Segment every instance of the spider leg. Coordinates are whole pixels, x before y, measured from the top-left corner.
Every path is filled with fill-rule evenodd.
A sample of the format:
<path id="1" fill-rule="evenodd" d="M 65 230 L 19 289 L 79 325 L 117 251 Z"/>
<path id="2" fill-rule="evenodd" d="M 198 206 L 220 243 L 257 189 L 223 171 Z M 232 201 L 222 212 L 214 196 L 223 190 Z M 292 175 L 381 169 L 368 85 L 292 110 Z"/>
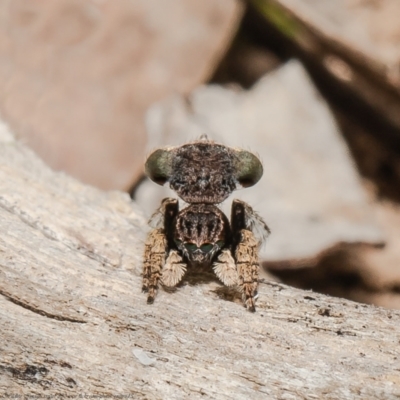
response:
<path id="1" fill-rule="evenodd" d="M 246 308 L 250 311 L 255 312 L 255 304 L 257 296 L 259 271 L 259 262 L 258 253 L 259 247 L 269 234 L 269 229 L 262 219 L 249 205 L 242 201 L 238 200 L 234 200 L 232 204 L 231 224 L 233 241 L 233 247 L 232 251 L 235 259 L 238 276 L 238 284 L 243 294 L 243 301 Z"/>
<path id="2" fill-rule="evenodd" d="M 155 298 L 162 269 L 165 261 L 167 249 L 167 240 L 163 228 L 159 228 L 151 231 L 149 234 L 145 244 L 143 268 L 143 284 L 142 288 L 143 292 L 148 292 L 147 303 L 152 304 Z"/>
<path id="3" fill-rule="evenodd" d="M 165 263 L 167 260 L 167 265 L 171 264 L 173 258 L 171 258 L 174 251 L 170 250 L 173 245 L 172 233 L 173 221 L 179 211 L 178 200 L 170 198 L 165 198 L 159 208 L 151 218 L 150 222 L 154 228 L 149 234 L 146 240 L 143 261 L 143 283 L 142 290 L 148 293 L 147 304 L 153 304 L 157 291 L 159 282 L 162 276 L 162 271 Z"/>
<path id="4" fill-rule="evenodd" d="M 255 304 L 257 296 L 259 271 L 258 250 L 258 244 L 252 232 L 243 228 L 240 232 L 240 240 L 236 247 L 234 255 L 235 255 L 238 275 L 238 285 L 242 292 L 244 305 L 249 311 L 254 312 L 255 310 Z"/>

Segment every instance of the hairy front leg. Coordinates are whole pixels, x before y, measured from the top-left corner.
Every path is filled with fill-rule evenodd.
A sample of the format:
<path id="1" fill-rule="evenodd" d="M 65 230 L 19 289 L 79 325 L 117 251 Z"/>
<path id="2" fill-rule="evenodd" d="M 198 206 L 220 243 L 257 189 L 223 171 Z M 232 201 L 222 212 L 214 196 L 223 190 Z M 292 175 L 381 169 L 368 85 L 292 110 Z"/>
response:
<path id="1" fill-rule="evenodd" d="M 159 282 L 162 277 L 162 271 L 165 262 L 167 266 L 176 259 L 168 253 L 173 243 L 172 230 L 173 221 L 179 210 L 178 201 L 172 198 L 164 198 L 160 206 L 152 216 L 148 224 L 154 228 L 149 234 L 145 244 L 143 268 L 143 283 L 142 290 L 148 293 L 147 303 L 153 303 L 157 292 Z M 179 276 L 179 265 L 175 271 L 175 275 Z"/>
<path id="2" fill-rule="evenodd" d="M 270 232 L 268 227 L 260 216 L 246 203 L 240 200 L 233 200 L 232 207 L 231 222 L 233 241 L 233 253 L 237 266 L 239 285 L 243 294 L 243 302 L 248 310 L 254 312 L 255 310 L 255 303 L 257 296 L 259 269 L 259 261 L 258 252 L 260 246 L 268 236 Z"/>
<path id="3" fill-rule="evenodd" d="M 145 244 L 143 268 L 143 284 L 142 289 L 144 292 L 148 292 L 147 303 L 151 305 L 154 301 L 157 291 L 158 285 L 161 275 L 163 266 L 166 258 L 167 246 L 167 239 L 163 229 L 159 228 L 151 231 L 148 236 Z"/>
<path id="4" fill-rule="evenodd" d="M 258 243 L 253 233 L 245 228 L 240 231 L 240 239 L 235 250 L 235 258 L 237 266 L 238 278 L 238 285 L 242 292 L 243 300 L 245 306 L 249 311 L 254 312 L 255 310 L 255 304 L 257 296 L 259 271 L 258 248 Z"/>

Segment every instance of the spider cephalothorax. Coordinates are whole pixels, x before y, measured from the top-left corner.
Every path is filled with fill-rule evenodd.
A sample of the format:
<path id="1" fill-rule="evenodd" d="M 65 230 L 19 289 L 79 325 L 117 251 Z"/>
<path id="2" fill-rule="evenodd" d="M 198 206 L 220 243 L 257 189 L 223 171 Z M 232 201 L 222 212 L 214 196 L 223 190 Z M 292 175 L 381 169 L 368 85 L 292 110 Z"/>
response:
<path id="1" fill-rule="evenodd" d="M 149 235 L 145 246 L 143 280 L 143 290 L 148 292 L 148 303 L 153 303 L 159 282 L 166 286 L 174 286 L 179 283 L 188 268 L 212 268 L 219 279 L 227 286 L 237 285 L 242 292 L 245 306 L 251 311 L 255 311 L 259 271 L 258 248 L 270 232 L 268 227 L 257 213 L 247 204 L 239 200 L 233 200 L 230 221 L 216 205 L 226 199 L 233 190 L 240 186 L 248 187 L 253 185 L 262 177 L 262 164 L 252 152 L 230 148 L 203 138 L 198 141 L 177 147 L 156 150 L 147 159 L 145 168 L 148 176 L 157 183 L 162 184 L 169 182 L 171 188 L 189 205 L 180 211 L 177 199 L 166 198 L 150 220 L 150 224 L 153 228 Z"/>
<path id="2" fill-rule="evenodd" d="M 204 204 L 194 204 L 184 209 L 177 214 L 174 230 L 175 235 L 174 242 L 183 255 L 192 265 L 205 266 L 210 265 L 214 257 L 224 246 L 230 237 L 230 227 L 228 219 L 219 208 L 214 205 Z"/>

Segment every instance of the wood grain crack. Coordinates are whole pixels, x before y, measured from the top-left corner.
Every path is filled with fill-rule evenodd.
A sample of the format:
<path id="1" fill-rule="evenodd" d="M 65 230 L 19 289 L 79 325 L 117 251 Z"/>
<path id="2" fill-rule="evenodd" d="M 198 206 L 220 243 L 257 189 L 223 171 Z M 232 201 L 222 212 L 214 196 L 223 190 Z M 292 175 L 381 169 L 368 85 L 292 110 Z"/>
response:
<path id="1" fill-rule="evenodd" d="M 47 318 L 53 319 L 59 321 L 77 323 L 87 323 L 87 321 L 78 319 L 77 318 L 67 317 L 47 312 L 43 310 L 39 309 L 20 300 L 14 298 L 9 294 L 5 292 L 2 290 L 0 290 L 0 294 L 4 297 L 9 301 L 17 305 L 34 313 L 38 314 Z"/>

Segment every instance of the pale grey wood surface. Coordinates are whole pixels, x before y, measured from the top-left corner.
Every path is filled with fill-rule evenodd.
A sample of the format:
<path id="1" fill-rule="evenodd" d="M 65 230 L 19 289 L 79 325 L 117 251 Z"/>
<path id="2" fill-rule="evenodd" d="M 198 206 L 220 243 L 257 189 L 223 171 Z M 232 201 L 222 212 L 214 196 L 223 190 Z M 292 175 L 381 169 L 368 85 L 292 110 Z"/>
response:
<path id="1" fill-rule="evenodd" d="M 85 186 L 63 174 L 50 171 L 33 153 L 11 139 L 4 130 L 0 128 L 0 221 L 2 234 L 0 238 L 0 393 L 3 397 L 35 395 L 43 397 L 96 395 L 113 398 L 119 395 L 150 399 L 367 399 L 392 399 L 400 397 L 400 362 L 398 358 L 400 313 L 293 289 L 276 283 L 261 283 L 257 314 L 247 313 L 239 303 L 229 301 L 216 282 L 181 287 L 174 293 L 160 292 L 154 305 L 148 306 L 141 291 L 140 262 L 146 224 L 138 207 L 131 203 L 127 195 L 115 192 L 107 193 Z"/>

